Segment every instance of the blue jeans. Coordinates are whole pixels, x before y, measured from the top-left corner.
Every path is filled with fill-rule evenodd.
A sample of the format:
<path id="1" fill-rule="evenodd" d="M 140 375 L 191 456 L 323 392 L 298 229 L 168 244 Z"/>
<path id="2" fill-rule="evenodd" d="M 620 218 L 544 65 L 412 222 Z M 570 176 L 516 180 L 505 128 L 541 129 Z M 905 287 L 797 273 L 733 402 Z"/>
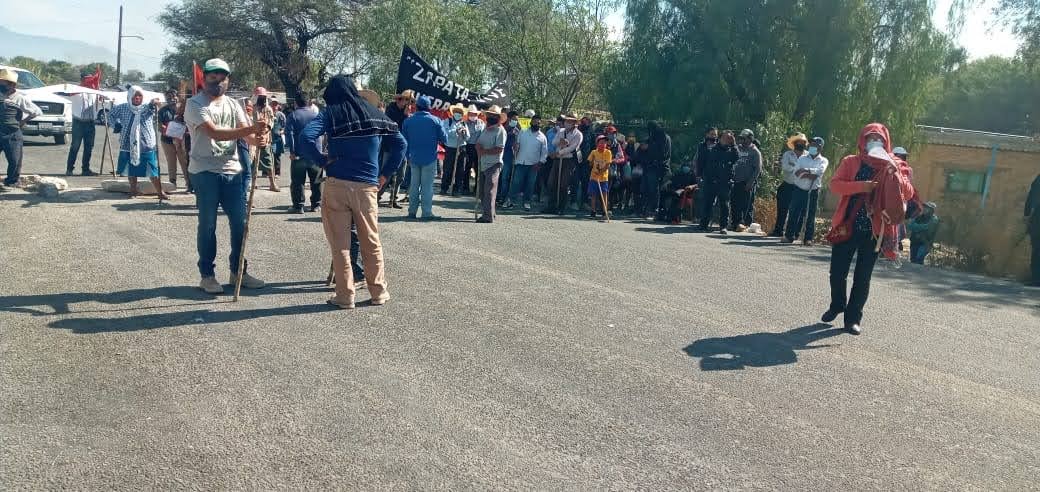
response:
<path id="1" fill-rule="evenodd" d="M 925 259 L 930 252 L 932 245 L 929 243 L 918 243 L 911 240 L 910 255 L 912 264 L 924 264 Z"/>
<path id="2" fill-rule="evenodd" d="M 18 183 L 22 166 L 23 150 L 23 135 L 20 130 L 12 133 L 6 136 L 0 136 L 0 152 L 5 155 L 7 163 L 7 169 L 6 176 L 3 183 L 6 185 L 13 185 Z"/>
<path id="3" fill-rule="evenodd" d="M 785 235 L 788 240 L 792 240 L 796 239 L 802 231 L 804 223 L 804 232 L 803 241 L 811 241 L 814 239 L 816 214 L 817 214 L 819 190 L 806 191 L 794 186 L 792 190 L 789 213 Z"/>
<path id="4" fill-rule="evenodd" d="M 228 218 L 231 236 L 231 253 L 229 257 L 230 270 L 233 274 L 237 272 L 246 220 L 246 198 L 245 189 L 248 185 L 245 172 L 234 174 L 221 174 L 209 172 L 193 173 L 191 177 L 198 209 L 197 247 L 199 256 L 198 266 L 201 277 L 215 276 L 215 261 L 217 250 L 216 230 L 218 211 L 218 205 L 223 209 Z"/>
<path id="5" fill-rule="evenodd" d="M 523 193 L 525 203 L 531 203 L 535 182 L 538 176 L 534 169 L 534 165 L 516 165 L 512 167 L 516 175 L 513 178 L 513 188 L 509 196 L 511 201 L 518 202 L 521 193 Z"/>
<path id="6" fill-rule="evenodd" d="M 428 217 L 432 215 L 432 205 L 434 190 L 433 185 L 437 167 L 436 162 L 424 165 L 420 165 L 412 164 L 410 173 L 411 179 L 409 186 L 409 195 L 408 211 L 409 215 L 415 215 L 420 205 L 420 194 L 421 196 L 422 213 L 423 217 Z"/>

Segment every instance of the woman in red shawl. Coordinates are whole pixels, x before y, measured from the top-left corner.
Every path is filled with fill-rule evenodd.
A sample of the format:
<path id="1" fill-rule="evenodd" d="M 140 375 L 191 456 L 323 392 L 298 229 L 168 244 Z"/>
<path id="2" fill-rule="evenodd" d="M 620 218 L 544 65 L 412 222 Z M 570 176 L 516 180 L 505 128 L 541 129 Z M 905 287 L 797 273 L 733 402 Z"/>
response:
<path id="1" fill-rule="evenodd" d="M 829 323 L 843 312 L 845 328 L 853 334 L 860 334 L 863 311 L 868 296 L 872 273 L 879 251 L 884 247 L 886 256 L 894 253 L 896 229 L 905 214 L 905 203 L 915 194 L 909 179 L 910 170 L 906 163 L 892 154 L 891 139 L 887 128 L 878 122 L 864 126 L 858 140 L 859 153 L 844 157 L 830 182 L 830 190 L 841 198 L 832 220 L 832 228 L 827 237 L 833 244 L 830 271 L 831 305 L 821 320 Z M 847 278 L 854 255 L 856 259 L 851 292 L 847 295 Z"/>

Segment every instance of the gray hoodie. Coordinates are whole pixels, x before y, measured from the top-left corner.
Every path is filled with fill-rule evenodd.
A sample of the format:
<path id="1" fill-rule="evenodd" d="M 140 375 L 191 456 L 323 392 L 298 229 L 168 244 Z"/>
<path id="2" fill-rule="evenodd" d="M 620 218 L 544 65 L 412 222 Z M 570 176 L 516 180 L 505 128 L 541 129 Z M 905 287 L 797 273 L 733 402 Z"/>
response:
<path id="1" fill-rule="evenodd" d="M 753 144 L 746 147 L 737 147 L 739 157 L 734 167 L 734 171 L 733 182 L 752 182 L 757 181 L 762 169 L 762 158 L 761 153 L 757 147 Z"/>

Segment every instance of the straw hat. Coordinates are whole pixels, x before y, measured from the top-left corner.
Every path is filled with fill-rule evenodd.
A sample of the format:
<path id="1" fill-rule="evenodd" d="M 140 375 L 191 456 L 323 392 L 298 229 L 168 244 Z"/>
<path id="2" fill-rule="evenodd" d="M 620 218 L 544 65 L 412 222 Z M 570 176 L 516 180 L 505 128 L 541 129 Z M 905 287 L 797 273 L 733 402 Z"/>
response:
<path id="1" fill-rule="evenodd" d="M 381 100 L 379 96 L 375 91 L 368 89 L 363 89 L 358 91 L 360 96 L 368 102 L 374 106 L 378 106 L 380 104 Z"/>
<path id="2" fill-rule="evenodd" d="M 575 113 L 571 112 L 573 113 L 568 113 L 560 116 L 565 120 L 563 121 L 572 121 L 577 122 L 578 118 Z"/>
<path id="3" fill-rule="evenodd" d="M 476 114 L 480 113 L 480 111 L 474 104 L 470 104 L 466 109 L 467 114 Z"/>
<path id="4" fill-rule="evenodd" d="M 500 106 L 496 105 L 492 105 L 487 109 L 483 111 L 484 113 L 489 114 L 494 114 L 499 115 L 502 113 L 502 109 Z"/>
<path id="5" fill-rule="evenodd" d="M 18 76 L 16 72 L 12 70 L 6 69 L 2 69 L 0 72 L 0 80 L 11 82 L 17 84 L 18 80 Z"/>
<path id="6" fill-rule="evenodd" d="M 787 143 L 787 147 L 792 150 L 795 148 L 795 144 L 800 141 L 808 143 L 808 139 L 804 133 L 798 133 L 793 135 L 788 139 Z"/>
<path id="7" fill-rule="evenodd" d="M 449 108 L 449 112 L 452 113 L 456 112 L 461 113 L 465 113 L 466 111 L 466 107 L 461 104 L 452 104 Z"/>
<path id="8" fill-rule="evenodd" d="M 401 93 L 394 96 L 394 100 L 400 100 L 404 99 L 410 102 L 415 102 L 416 98 L 414 90 L 406 90 Z"/>

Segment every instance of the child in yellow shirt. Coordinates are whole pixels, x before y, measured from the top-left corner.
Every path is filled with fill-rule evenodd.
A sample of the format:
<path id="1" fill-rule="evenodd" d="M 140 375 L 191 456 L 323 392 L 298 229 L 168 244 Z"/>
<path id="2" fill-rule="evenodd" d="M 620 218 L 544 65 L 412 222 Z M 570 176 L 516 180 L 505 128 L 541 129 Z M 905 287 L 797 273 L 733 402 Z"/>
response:
<path id="1" fill-rule="evenodd" d="M 612 153 L 608 148 L 606 135 L 599 135 L 596 140 L 596 149 L 591 152 L 589 156 L 589 161 L 591 169 L 588 187 L 588 192 L 590 203 L 590 217 L 596 217 L 597 213 L 597 205 L 603 208 L 605 216 L 609 206 L 606 201 L 609 194 L 609 169 L 613 158 Z"/>

